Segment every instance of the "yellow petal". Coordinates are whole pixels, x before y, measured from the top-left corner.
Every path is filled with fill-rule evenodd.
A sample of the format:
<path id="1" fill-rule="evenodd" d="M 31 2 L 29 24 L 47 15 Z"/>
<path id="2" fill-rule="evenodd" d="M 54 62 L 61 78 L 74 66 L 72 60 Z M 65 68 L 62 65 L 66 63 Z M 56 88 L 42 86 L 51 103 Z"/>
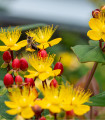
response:
<path id="1" fill-rule="evenodd" d="M 96 30 L 96 31 L 101 29 L 103 25 L 101 21 L 100 20 L 95 18 L 91 18 L 89 22 L 89 25 L 91 29 Z"/>
<path id="2" fill-rule="evenodd" d="M 21 109 L 19 108 L 14 108 L 16 109 L 11 109 L 6 111 L 6 113 L 10 114 L 11 115 L 15 115 L 21 112 Z"/>
<path id="3" fill-rule="evenodd" d="M 49 45 L 46 41 L 46 43 L 42 43 L 36 46 L 40 49 L 45 49 L 49 47 Z"/>
<path id="4" fill-rule="evenodd" d="M 36 74 L 39 73 L 34 70 L 32 70 L 28 69 L 27 71 L 32 74 Z"/>
<path id="5" fill-rule="evenodd" d="M 27 47 L 26 51 L 32 52 L 36 51 L 34 49 L 28 48 Z"/>
<path id="6" fill-rule="evenodd" d="M 0 46 L 0 51 L 6 51 L 10 48 L 9 47 L 5 46 Z"/>
<path id="7" fill-rule="evenodd" d="M 49 105 L 49 110 L 53 113 L 60 113 L 61 110 L 59 106 L 57 105 L 51 105 L 50 107 Z"/>
<path id="8" fill-rule="evenodd" d="M 39 79 L 43 81 L 47 79 L 49 77 L 49 73 L 40 73 L 39 75 Z"/>
<path id="9" fill-rule="evenodd" d="M 49 43 L 49 46 L 52 46 L 57 44 L 63 39 L 61 38 L 57 38 L 53 40 L 47 43 Z"/>
<path id="10" fill-rule="evenodd" d="M 75 114 L 78 115 L 82 115 L 86 113 L 90 110 L 90 106 L 86 105 L 78 105 L 80 106 L 75 106 L 73 109 Z"/>
<path id="11" fill-rule="evenodd" d="M 34 78 L 38 75 L 34 74 L 28 74 L 30 75 L 26 75 L 23 77 L 28 78 Z"/>
<path id="12" fill-rule="evenodd" d="M 6 106 L 10 108 L 17 108 L 19 106 L 17 104 L 13 102 L 5 101 Z"/>
<path id="13" fill-rule="evenodd" d="M 57 70 L 53 70 L 53 72 L 52 76 L 56 76 L 61 73 L 59 72 L 62 70 L 59 69 L 55 69 Z"/>
<path id="14" fill-rule="evenodd" d="M 100 40 L 101 38 L 101 32 L 95 31 L 93 30 L 89 30 L 87 33 L 87 35 L 90 39 L 95 40 Z"/>
<path id="15" fill-rule="evenodd" d="M 19 42 L 18 41 L 17 45 L 23 47 L 27 45 L 27 40 L 23 40 Z"/>
<path id="16" fill-rule="evenodd" d="M 60 107 L 65 111 L 69 111 L 73 109 L 74 108 L 70 105 L 66 104 L 62 104 Z"/>
<path id="17" fill-rule="evenodd" d="M 15 50 L 16 51 L 22 48 L 20 47 L 22 46 L 20 46 L 16 44 L 15 44 L 11 47 L 10 48 L 11 50 Z"/>
<path id="18" fill-rule="evenodd" d="M 34 112 L 32 111 L 31 107 L 26 107 L 28 108 L 24 108 L 21 113 L 21 116 L 24 118 L 28 119 L 33 117 L 34 116 Z"/>

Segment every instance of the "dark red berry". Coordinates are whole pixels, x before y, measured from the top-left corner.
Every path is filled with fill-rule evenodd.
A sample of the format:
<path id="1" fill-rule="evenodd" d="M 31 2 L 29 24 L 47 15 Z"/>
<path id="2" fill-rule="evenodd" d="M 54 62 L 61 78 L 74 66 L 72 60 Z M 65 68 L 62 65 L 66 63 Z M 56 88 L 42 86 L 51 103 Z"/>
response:
<path id="1" fill-rule="evenodd" d="M 20 68 L 22 71 L 26 71 L 28 67 L 28 63 L 25 58 L 21 58 L 20 61 Z"/>
<path id="2" fill-rule="evenodd" d="M 61 75 L 62 74 L 64 69 L 62 63 L 61 62 L 57 62 L 54 67 L 54 70 L 58 69 L 62 70 L 61 71 L 59 75 Z"/>
<path id="3" fill-rule="evenodd" d="M 73 110 L 69 110 L 71 111 L 66 111 L 66 116 L 67 118 L 71 118 L 75 115 Z"/>
<path id="4" fill-rule="evenodd" d="M 98 9 L 94 9 L 96 10 L 92 11 L 92 14 L 93 18 L 99 18 L 100 14 L 100 10 Z"/>
<path id="5" fill-rule="evenodd" d="M 31 78 L 25 78 L 25 83 L 28 83 L 25 85 L 33 86 L 31 87 L 35 86 L 34 80 Z"/>
<path id="6" fill-rule="evenodd" d="M 39 50 L 37 54 L 38 57 L 45 58 L 48 56 L 46 50 L 42 50 L 44 49 L 40 50 Z"/>
<path id="7" fill-rule="evenodd" d="M 43 116 L 38 120 L 45 120 L 47 119 Z"/>
<path id="8" fill-rule="evenodd" d="M 10 62 L 12 58 L 10 52 L 9 51 L 5 51 L 3 54 L 3 60 L 8 63 Z"/>
<path id="9" fill-rule="evenodd" d="M 58 83 L 56 79 L 53 79 L 50 84 L 50 88 L 51 87 L 57 88 L 58 87 Z"/>
<path id="10" fill-rule="evenodd" d="M 18 85 L 22 84 L 23 81 L 21 76 L 19 75 L 18 74 L 15 78 L 15 83 Z"/>
<path id="11" fill-rule="evenodd" d="M 4 77 L 4 85 L 7 87 L 11 86 L 14 82 L 13 78 L 11 74 L 7 73 Z"/>
<path id="12" fill-rule="evenodd" d="M 19 58 L 18 60 L 17 58 L 13 60 L 12 65 L 13 69 L 15 69 L 15 70 L 20 68 L 20 63 Z"/>

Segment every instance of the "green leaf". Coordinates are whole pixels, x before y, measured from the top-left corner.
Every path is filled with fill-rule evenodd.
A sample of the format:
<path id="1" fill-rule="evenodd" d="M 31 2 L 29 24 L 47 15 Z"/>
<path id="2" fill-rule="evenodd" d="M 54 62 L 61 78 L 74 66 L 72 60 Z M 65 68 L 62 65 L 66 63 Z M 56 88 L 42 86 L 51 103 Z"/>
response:
<path id="1" fill-rule="evenodd" d="M 0 89 L 0 96 L 4 95 L 5 93 L 6 95 L 7 90 L 7 89 L 8 88 L 4 87 Z"/>
<path id="2" fill-rule="evenodd" d="M 89 45 L 94 46 L 99 46 L 99 41 L 89 40 Z"/>
<path id="3" fill-rule="evenodd" d="M 104 63 L 105 61 L 105 56 L 103 52 L 102 51 L 99 46 L 95 46 L 83 45 L 77 45 L 73 47 L 72 48 L 72 49 L 77 56 L 79 60 L 79 61 L 84 63 L 85 62 L 95 62 Z"/>
<path id="4" fill-rule="evenodd" d="M 4 101 L 8 101 L 8 98 L 6 94 L 2 95 L 4 96 L 0 96 L 0 115 L 4 117 L 5 118 L 7 119 L 5 120 L 11 120 L 15 117 L 12 115 L 8 115 L 6 112 L 6 110 L 9 110 L 8 106 L 7 108 L 6 105 L 5 106 Z"/>
<path id="5" fill-rule="evenodd" d="M 99 46 L 99 41 L 89 40 L 89 45 L 94 46 Z M 104 42 L 102 42 L 102 45 L 104 45 Z"/>
<path id="6" fill-rule="evenodd" d="M 20 29 L 22 29 L 22 31 L 27 31 L 25 30 L 33 29 L 39 27 L 45 26 L 47 24 L 40 23 L 38 24 L 34 24 L 24 25 L 17 27 Z M 11 26 L 9 29 L 9 31 L 11 31 L 17 26 Z M 7 27 L 3 27 L 3 29 L 7 30 L 9 28 Z M 1 29 L 0 31 L 1 33 Z"/>
<path id="7" fill-rule="evenodd" d="M 13 73 L 13 69 L 12 69 L 7 73 L 12 74 Z"/>
<path id="8" fill-rule="evenodd" d="M 6 68 L 8 65 L 9 64 L 4 62 L 1 66 L 1 68 Z"/>
<path id="9" fill-rule="evenodd" d="M 86 103 L 87 105 L 92 106 L 105 106 L 105 92 L 101 92 L 103 93 L 100 93 L 97 95 L 90 98 L 90 103 Z"/>

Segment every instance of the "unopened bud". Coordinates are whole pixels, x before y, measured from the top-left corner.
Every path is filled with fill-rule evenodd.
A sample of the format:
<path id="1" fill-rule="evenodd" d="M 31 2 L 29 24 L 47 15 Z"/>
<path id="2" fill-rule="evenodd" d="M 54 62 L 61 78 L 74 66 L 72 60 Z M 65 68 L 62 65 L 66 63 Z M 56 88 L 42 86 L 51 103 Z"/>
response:
<path id="1" fill-rule="evenodd" d="M 36 105 L 32 107 L 32 109 L 38 117 L 39 115 L 40 117 L 40 113 L 41 114 L 43 110 L 40 106 Z"/>
<path id="2" fill-rule="evenodd" d="M 92 14 L 93 18 L 99 18 L 100 14 L 100 10 L 98 9 L 94 9 L 96 10 L 92 11 Z"/>

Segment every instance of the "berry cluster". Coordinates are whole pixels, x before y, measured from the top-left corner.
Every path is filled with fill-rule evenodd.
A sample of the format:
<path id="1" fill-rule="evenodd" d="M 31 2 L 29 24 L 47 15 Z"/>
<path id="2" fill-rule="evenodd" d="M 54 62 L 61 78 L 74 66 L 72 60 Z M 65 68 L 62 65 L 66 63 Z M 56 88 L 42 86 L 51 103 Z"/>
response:
<path id="1" fill-rule="evenodd" d="M 7 87 L 9 87 L 13 85 L 14 84 L 14 80 L 16 85 L 21 85 L 23 84 L 23 80 L 21 76 L 19 75 L 18 75 L 18 72 L 21 71 L 26 71 L 28 68 L 28 63 L 26 59 L 22 57 L 20 60 L 16 57 L 12 62 L 12 67 L 13 69 L 8 71 L 8 72 L 4 77 L 4 85 Z M 10 63 L 12 59 L 11 53 L 9 51 L 5 51 L 3 54 L 3 58 L 4 62 L 10 64 Z M 42 49 L 44 50 L 39 50 L 37 54 L 37 55 L 39 58 L 45 60 L 48 55 L 46 51 L 47 50 Z M 25 85 L 28 85 L 33 87 L 34 85 L 35 87 L 34 79 L 32 78 L 25 78 L 24 81 Z M 63 66 L 61 62 L 57 62 L 54 67 L 54 70 L 59 69 L 62 71 L 60 73 L 59 76 L 63 73 Z M 57 86 L 58 88 L 58 83 L 56 79 L 55 78 L 51 81 L 50 86 L 51 88 L 52 86 L 56 88 Z M 13 72 L 14 70 L 14 74 L 13 76 L 11 72 L 11 71 Z M 17 73 L 16 75 L 15 73 Z"/>

